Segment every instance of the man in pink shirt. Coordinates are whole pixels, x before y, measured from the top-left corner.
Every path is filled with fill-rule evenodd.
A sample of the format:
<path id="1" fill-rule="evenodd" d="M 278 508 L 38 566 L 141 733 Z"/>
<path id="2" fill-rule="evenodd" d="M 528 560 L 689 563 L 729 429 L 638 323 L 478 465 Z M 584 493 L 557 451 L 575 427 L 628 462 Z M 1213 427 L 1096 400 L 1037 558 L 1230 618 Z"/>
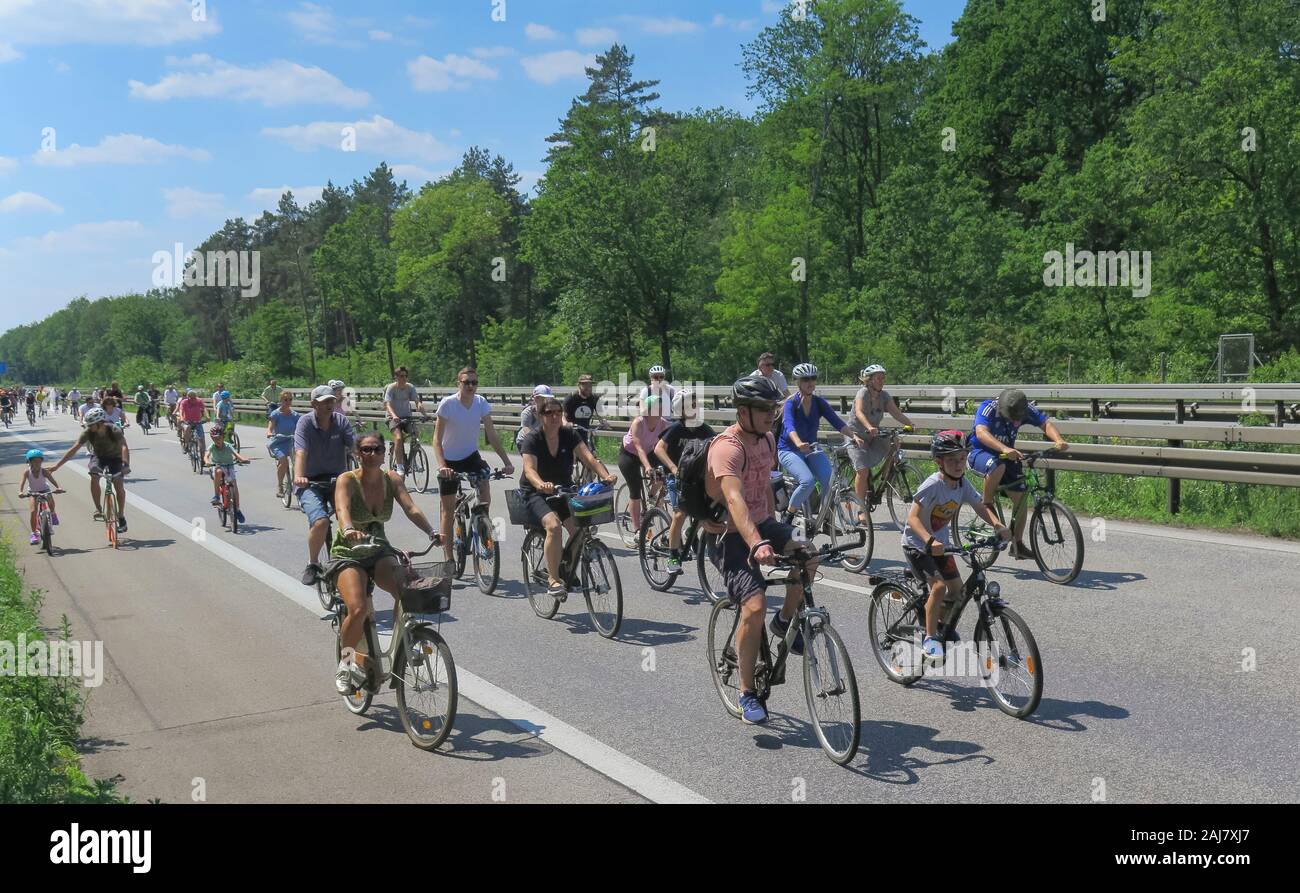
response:
<path id="1" fill-rule="evenodd" d="M 778 556 L 797 548 L 793 527 L 776 520 L 769 474 L 775 460 L 775 444 L 771 430 L 773 415 L 783 396 L 775 384 L 763 375 L 751 375 L 735 382 L 732 395 L 738 421 L 713 440 L 708 452 L 705 491 L 714 502 L 726 507 L 726 532 L 710 557 L 725 579 L 730 600 L 740 606 L 740 621 L 735 635 L 741 686 L 742 721 L 759 725 L 769 719 L 765 708 L 754 693 L 754 671 L 760 645 L 766 604 L 764 578 L 756 564 L 774 565 Z M 772 635 L 783 638 L 805 595 L 797 579 L 787 584 L 784 605 L 771 621 Z M 790 652 L 803 654 L 802 635 L 796 636 Z"/>
<path id="2" fill-rule="evenodd" d="M 184 427 L 182 433 L 182 443 L 187 450 L 192 436 L 197 435 L 199 439 L 199 451 L 205 451 L 203 423 L 208 420 L 208 416 L 205 402 L 199 397 L 194 389 L 190 388 L 186 392 L 186 396 L 179 401 L 178 408 Z"/>

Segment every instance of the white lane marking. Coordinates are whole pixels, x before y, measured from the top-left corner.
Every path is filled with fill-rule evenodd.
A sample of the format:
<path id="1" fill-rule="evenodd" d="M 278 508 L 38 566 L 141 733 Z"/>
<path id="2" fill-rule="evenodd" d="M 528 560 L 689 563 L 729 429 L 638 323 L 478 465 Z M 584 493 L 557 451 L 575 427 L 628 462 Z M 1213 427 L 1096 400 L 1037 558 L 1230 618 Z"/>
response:
<path id="1" fill-rule="evenodd" d="M 702 795 L 605 744 L 543 710 L 515 696 L 458 665 L 457 678 L 459 688 L 466 697 L 577 760 L 655 803 L 710 803 Z M 322 610 L 313 590 L 303 586 L 301 582 L 213 535 L 206 535 L 196 540 L 190 536 L 194 526 L 182 518 L 128 491 L 127 502 L 184 537 L 240 569 L 268 587 L 320 618 Z M 66 465 L 88 480 L 90 474 L 81 465 Z M 9 432 L 36 447 L 40 444 L 15 432 Z"/>
<path id="2" fill-rule="evenodd" d="M 1191 542 L 1195 542 L 1293 554 L 1300 554 L 1300 543 L 1282 540 L 1273 540 L 1229 534 L 1157 527 L 1126 522 L 1105 520 L 1106 529 L 1143 536 Z M 1080 518 L 1081 524 L 1091 524 L 1091 519 Z"/>

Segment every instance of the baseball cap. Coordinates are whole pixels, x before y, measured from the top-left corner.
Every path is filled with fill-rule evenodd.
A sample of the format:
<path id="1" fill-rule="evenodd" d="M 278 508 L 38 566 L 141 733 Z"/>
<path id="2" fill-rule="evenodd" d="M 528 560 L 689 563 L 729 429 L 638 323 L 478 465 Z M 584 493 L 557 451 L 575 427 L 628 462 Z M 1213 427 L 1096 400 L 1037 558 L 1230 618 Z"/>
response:
<path id="1" fill-rule="evenodd" d="M 549 397 L 553 395 L 552 389 L 546 385 L 537 385 L 533 390 L 533 396 L 545 396 Z"/>
<path id="2" fill-rule="evenodd" d="M 334 400 L 335 396 L 332 388 L 328 385 L 322 385 L 313 389 L 311 396 L 311 403 L 319 402 L 327 399 Z"/>

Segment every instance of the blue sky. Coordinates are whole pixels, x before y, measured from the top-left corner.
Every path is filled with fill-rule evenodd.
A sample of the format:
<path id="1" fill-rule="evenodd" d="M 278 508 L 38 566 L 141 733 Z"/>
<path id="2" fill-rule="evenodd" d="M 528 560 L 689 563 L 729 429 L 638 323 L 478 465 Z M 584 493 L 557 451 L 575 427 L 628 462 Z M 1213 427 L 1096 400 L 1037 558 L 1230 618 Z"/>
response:
<path id="1" fill-rule="evenodd" d="M 295 2 L 196 0 L 0 0 L 0 310 L 3 329 L 43 318 L 78 296 L 99 297 L 149 289 L 156 251 L 190 250 L 231 216 L 253 219 L 289 186 L 303 205 L 329 180 L 345 186 L 386 160 L 413 189 L 451 169 L 469 146 L 480 145 L 512 162 L 529 189 L 542 173 L 547 136 L 585 85 L 582 68 L 615 40 L 628 45 L 642 79 L 659 79 L 662 107 L 675 110 L 722 106 L 745 113 L 754 111 L 739 64 L 741 46 L 778 17 L 778 0 L 504 0 L 505 21 L 492 18 L 501 0 L 396 0 Z M 947 44 L 963 0 L 904 0 L 930 47 Z M 342 150 L 343 127 L 355 128 L 355 151 Z"/>

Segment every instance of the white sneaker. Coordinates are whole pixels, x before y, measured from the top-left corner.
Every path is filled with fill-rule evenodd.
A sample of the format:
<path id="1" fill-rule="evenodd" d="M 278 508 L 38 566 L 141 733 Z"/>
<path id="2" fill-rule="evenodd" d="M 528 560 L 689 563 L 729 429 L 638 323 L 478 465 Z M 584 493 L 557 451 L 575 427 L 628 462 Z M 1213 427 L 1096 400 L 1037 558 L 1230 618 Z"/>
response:
<path id="1" fill-rule="evenodd" d="M 353 690 L 363 685 L 366 680 L 366 675 L 363 670 L 354 663 L 350 653 L 341 659 L 336 672 L 335 686 L 338 693 L 345 696 L 350 694 Z"/>

